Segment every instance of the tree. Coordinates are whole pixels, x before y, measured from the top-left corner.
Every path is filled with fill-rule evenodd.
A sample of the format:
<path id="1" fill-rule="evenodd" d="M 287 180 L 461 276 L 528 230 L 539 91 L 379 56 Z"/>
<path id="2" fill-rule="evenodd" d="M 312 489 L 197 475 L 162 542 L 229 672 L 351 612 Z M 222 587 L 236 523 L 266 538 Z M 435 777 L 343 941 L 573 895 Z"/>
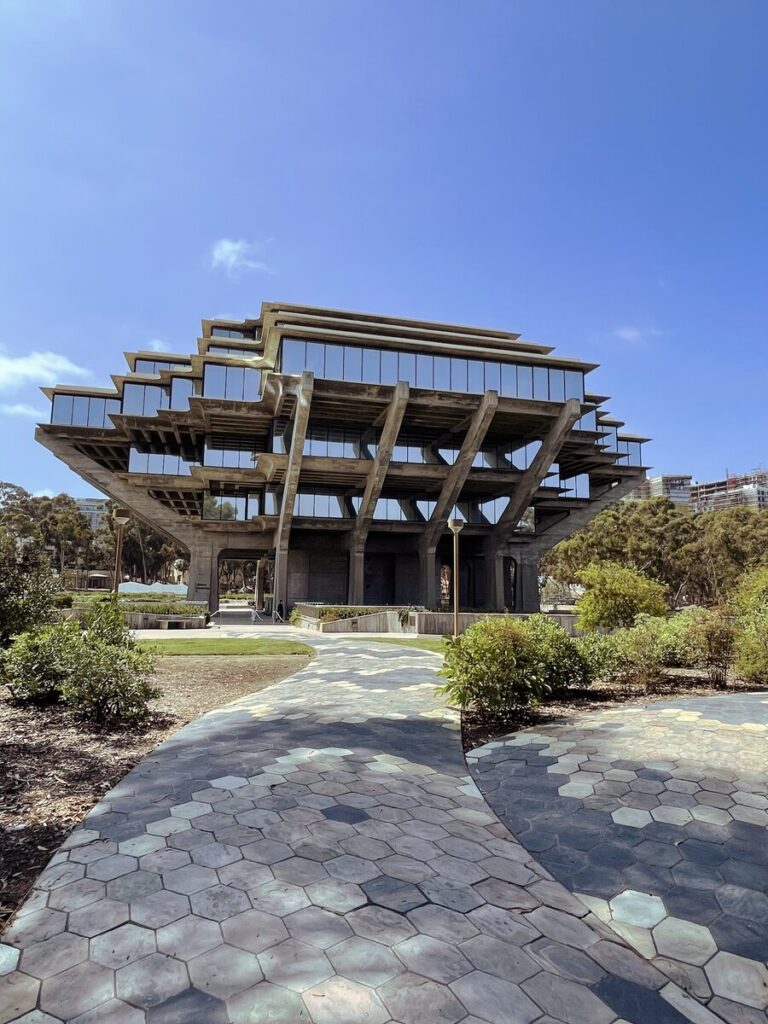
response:
<path id="1" fill-rule="evenodd" d="M 161 535 L 133 517 L 124 532 L 122 561 L 124 570 L 132 578 L 148 583 L 167 580 L 175 561 L 187 559 L 184 552 Z M 93 551 L 99 564 L 110 567 L 114 566 L 116 531 L 113 516 L 114 503 L 109 501 L 99 529 L 94 534 Z"/>
<path id="2" fill-rule="evenodd" d="M 5 526 L 0 526 L 0 647 L 6 646 L 14 635 L 51 622 L 54 616 L 52 601 L 56 585 L 45 550 L 39 540 L 32 537 L 14 535 Z"/>
<path id="3" fill-rule="evenodd" d="M 602 627 L 610 629 L 631 626 L 638 615 L 664 616 L 666 612 L 665 587 L 636 570 L 613 562 L 593 562 L 579 573 L 579 578 L 587 587 L 586 593 L 577 601 L 578 627 L 582 630 L 592 630 Z"/>

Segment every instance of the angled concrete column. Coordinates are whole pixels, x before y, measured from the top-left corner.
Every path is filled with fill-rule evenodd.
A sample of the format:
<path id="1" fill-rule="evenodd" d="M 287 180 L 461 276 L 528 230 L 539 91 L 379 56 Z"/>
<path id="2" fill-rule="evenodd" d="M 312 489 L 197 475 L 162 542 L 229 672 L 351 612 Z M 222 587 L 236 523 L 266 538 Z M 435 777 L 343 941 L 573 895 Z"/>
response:
<path id="1" fill-rule="evenodd" d="M 275 535 L 274 593 L 273 604 L 274 613 L 277 613 L 278 606 L 282 604 L 283 615 L 287 615 L 288 589 L 288 550 L 295 500 L 298 489 L 301 466 L 312 398 L 314 377 L 310 371 L 304 371 L 297 389 L 290 451 L 284 481 L 279 522 Z"/>
<path id="2" fill-rule="evenodd" d="M 202 538 L 191 544 L 188 576 L 187 599 L 193 601 L 205 601 L 212 613 L 219 608 L 218 589 L 218 565 L 221 546 L 215 540 L 207 541 Z"/>
<path id="3" fill-rule="evenodd" d="M 366 542 L 371 525 L 375 508 L 385 481 L 392 454 L 407 406 L 409 397 L 409 385 L 405 382 L 399 382 L 394 389 L 390 403 L 386 411 L 375 457 L 371 463 L 352 535 L 349 544 L 350 555 L 349 562 L 348 601 L 353 605 L 361 605 L 364 601 L 364 562 Z"/>
<path id="4" fill-rule="evenodd" d="M 504 554 L 502 549 L 490 539 L 485 545 L 484 549 L 485 565 L 485 606 L 489 609 L 498 611 L 502 610 L 505 604 L 504 595 Z"/>

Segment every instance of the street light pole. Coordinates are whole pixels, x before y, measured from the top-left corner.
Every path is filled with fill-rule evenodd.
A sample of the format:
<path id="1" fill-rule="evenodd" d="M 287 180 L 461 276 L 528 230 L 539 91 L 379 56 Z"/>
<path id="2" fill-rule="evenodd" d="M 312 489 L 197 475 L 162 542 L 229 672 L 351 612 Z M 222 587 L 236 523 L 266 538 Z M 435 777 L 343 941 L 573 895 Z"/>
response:
<path id="1" fill-rule="evenodd" d="M 454 592 L 453 597 L 453 636 L 457 637 L 460 632 L 459 618 L 460 608 L 459 552 L 459 535 L 464 525 L 463 521 L 457 518 L 453 518 L 448 521 L 449 528 L 453 534 L 453 588 Z"/>
<path id="2" fill-rule="evenodd" d="M 115 559 L 113 585 L 112 591 L 116 594 L 119 592 L 119 586 L 122 567 L 122 554 L 124 529 L 129 521 L 129 516 L 126 509 L 116 508 L 113 514 L 113 519 L 116 525 Z"/>

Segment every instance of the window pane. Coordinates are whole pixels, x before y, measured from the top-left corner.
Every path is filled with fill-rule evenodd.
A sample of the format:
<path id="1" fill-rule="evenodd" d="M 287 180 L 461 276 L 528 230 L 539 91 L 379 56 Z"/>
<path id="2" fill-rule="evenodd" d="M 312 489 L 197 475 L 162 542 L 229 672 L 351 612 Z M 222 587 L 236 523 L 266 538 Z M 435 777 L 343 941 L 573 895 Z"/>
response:
<path id="1" fill-rule="evenodd" d="M 138 452 L 135 448 L 131 448 L 129 454 L 129 472 L 138 473 L 147 473 L 148 454 Z"/>
<path id="2" fill-rule="evenodd" d="M 50 412 L 50 423 L 72 423 L 72 409 L 73 403 L 71 394 L 54 394 Z"/>
<path id="3" fill-rule="evenodd" d="M 485 362 L 485 390 L 493 390 L 500 394 L 501 392 L 501 367 L 499 363 L 493 362 Z"/>
<path id="4" fill-rule="evenodd" d="M 258 401 L 260 396 L 260 381 L 261 373 L 257 370 L 248 368 L 244 368 L 243 373 L 244 377 L 243 386 L 243 399 L 246 401 Z"/>
<path id="5" fill-rule="evenodd" d="M 380 379 L 382 384 L 393 385 L 397 383 L 400 378 L 398 376 L 398 356 L 397 352 L 389 350 L 381 350 L 381 374 Z"/>
<path id="6" fill-rule="evenodd" d="M 324 375 L 327 379 L 340 380 L 344 380 L 344 346 L 330 345 L 325 345 L 325 366 Z"/>
<path id="7" fill-rule="evenodd" d="M 225 397 L 226 389 L 226 366 L 219 364 L 209 364 L 205 366 L 203 393 L 205 397 L 216 398 L 221 398 Z"/>
<path id="8" fill-rule="evenodd" d="M 434 356 L 434 388 L 443 391 L 449 391 L 451 387 L 450 373 L 451 367 L 451 363 L 450 358 Z"/>
<path id="9" fill-rule="evenodd" d="M 104 419 L 104 410 L 105 404 L 103 399 L 91 397 L 89 401 L 88 421 L 87 425 L 90 427 L 103 427 Z"/>
<path id="10" fill-rule="evenodd" d="M 343 379 L 347 381 L 358 382 L 362 381 L 362 349 L 352 346 L 344 346 L 344 372 Z"/>
<path id="11" fill-rule="evenodd" d="M 187 410 L 189 406 L 189 399 L 192 395 L 194 386 L 192 380 L 177 377 L 172 379 L 171 392 L 170 408 L 177 410 Z"/>
<path id="12" fill-rule="evenodd" d="M 282 370 L 283 374 L 300 375 L 303 371 L 306 364 L 306 342 L 297 340 L 287 339 L 283 341 L 282 350 Z"/>
<path id="13" fill-rule="evenodd" d="M 116 399 L 107 399 L 105 403 L 105 427 L 112 428 L 112 423 L 109 418 L 110 414 L 120 414 L 121 410 L 121 403 L 119 399 L 115 398 Z"/>
<path id="14" fill-rule="evenodd" d="M 477 360 L 468 360 L 468 385 L 467 390 L 472 393 L 482 393 L 484 390 L 484 370 L 483 363 Z"/>
<path id="15" fill-rule="evenodd" d="M 564 371 L 560 370 L 550 369 L 549 374 L 549 392 L 551 401 L 560 402 L 565 402 L 565 376 Z"/>
<path id="16" fill-rule="evenodd" d="M 468 388 L 468 360 L 459 358 L 451 358 L 451 390 L 458 392 L 467 392 Z"/>
<path id="17" fill-rule="evenodd" d="M 565 398 L 575 398 L 580 401 L 584 401 L 584 374 L 578 371 L 565 370 Z"/>
<path id="18" fill-rule="evenodd" d="M 533 398 L 546 401 L 549 399 L 548 378 L 548 372 L 546 367 L 533 367 Z"/>
<path id="19" fill-rule="evenodd" d="M 533 396 L 533 374 L 531 366 L 523 365 L 519 365 L 517 369 L 517 389 L 518 397 L 530 400 Z"/>
<path id="20" fill-rule="evenodd" d="M 343 430 L 332 429 L 328 431 L 328 455 L 332 457 L 343 457 L 343 449 L 344 437 Z"/>
<path id="21" fill-rule="evenodd" d="M 506 363 L 501 365 L 501 389 L 500 394 L 504 397 L 509 397 L 513 398 L 517 396 L 516 365 Z"/>
<path id="22" fill-rule="evenodd" d="M 424 354 L 417 354 L 416 376 L 417 386 L 418 388 L 432 389 L 434 384 L 434 377 L 433 356 Z"/>
<path id="23" fill-rule="evenodd" d="M 398 355 L 398 379 L 406 382 L 412 386 L 416 387 L 416 356 L 412 353 L 406 353 L 400 352 Z"/>
<path id="24" fill-rule="evenodd" d="M 143 389 L 138 385 L 126 383 L 123 388 L 122 411 L 125 415 L 141 415 L 143 412 Z"/>
<path id="25" fill-rule="evenodd" d="M 306 368 L 319 377 L 325 377 L 325 347 L 323 344 L 314 342 L 307 342 L 306 364 Z"/>
<path id="26" fill-rule="evenodd" d="M 378 349 L 363 349 L 363 358 L 362 378 L 363 382 L 379 384 L 380 380 L 381 368 L 380 369 L 381 355 Z"/>

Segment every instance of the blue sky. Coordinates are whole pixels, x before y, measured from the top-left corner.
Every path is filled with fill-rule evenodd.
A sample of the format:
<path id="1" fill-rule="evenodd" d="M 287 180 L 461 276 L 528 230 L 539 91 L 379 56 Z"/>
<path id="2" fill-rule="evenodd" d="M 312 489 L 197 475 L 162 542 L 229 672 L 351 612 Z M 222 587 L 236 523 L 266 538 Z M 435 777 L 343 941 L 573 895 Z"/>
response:
<path id="1" fill-rule="evenodd" d="M 203 316 L 256 315 L 263 299 L 305 302 L 509 328 L 567 354 L 602 363 L 590 382 L 631 430 L 654 437 L 649 456 L 657 472 L 688 471 L 701 480 L 767 463 L 768 307 L 768 63 L 768 5 L 762 0 L 578 0 L 271 0 L 0 0 L 0 428 L 3 432 L 0 475 L 36 491 L 92 492 L 32 439 L 37 413 L 48 405 L 35 385 L 86 380 L 102 386 L 123 367 L 122 350 L 153 346 L 191 351 Z"/>

